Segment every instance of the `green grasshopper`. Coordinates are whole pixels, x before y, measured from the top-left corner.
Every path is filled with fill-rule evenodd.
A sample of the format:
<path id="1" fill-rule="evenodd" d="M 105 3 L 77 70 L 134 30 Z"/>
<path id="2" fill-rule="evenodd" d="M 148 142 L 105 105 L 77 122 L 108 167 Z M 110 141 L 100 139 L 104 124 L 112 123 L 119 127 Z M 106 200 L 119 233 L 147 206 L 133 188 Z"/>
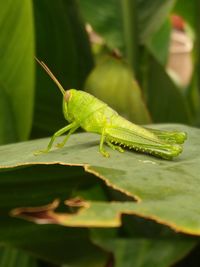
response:
<path id="1" fill-rule="evenodd" d="M 110 156 L 104 147 L 104 142 L 111 148 L 120 152 L 124 152 L 121 146 L 127 147 L 136 151 L 145 153 L 165 159 L 171 159 L 174 157 L 179 155 L 182 151 L 182 147 L 181 145 L 185 140 L 187 136 L 185 132 L 171 131 L 163 131 L 144 128 L 128 121 L 111 108 L 105 103 L 92 95 L 85 92 L 74 89 L 69 89 L 66 92 L 60 83 L 45 64 L 37 60 L 38 62 L 52 79 L 60 90 L 63 96 L 63 111 L 65 119 L 70 123 L 56 132 L 52 137 L 46 149 L 35 152 L 35 154 L 45 153 L 49 152 L 56 138 L 68 132 L 63 141 L 56 145 L 60 148 L 64 146 L 70 135 L 76 131 L 80 127 L 89 132 L 96 133 L 101 135 L 99 150 L 102 155 L 106 157 Z"/>

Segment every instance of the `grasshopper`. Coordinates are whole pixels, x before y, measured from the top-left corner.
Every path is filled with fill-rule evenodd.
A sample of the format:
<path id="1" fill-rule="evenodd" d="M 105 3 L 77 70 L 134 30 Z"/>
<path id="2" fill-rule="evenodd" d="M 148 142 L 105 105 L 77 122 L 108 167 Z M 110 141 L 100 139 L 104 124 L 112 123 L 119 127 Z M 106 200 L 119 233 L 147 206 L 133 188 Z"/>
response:
<path id="1" fill-rule="evenodd" d="M 49 152 L 56 138 L 66 133 L 67 134 L 61 143 L 57 144 L 58 147 L 62 148 L 65 144 L 72 133 L 73 133 L 80 127 L 89 132 L 96 133 L 101 135 L 99 150 L 102 155 L 106 157 L 110 156 L 108 152 L 105 150 L 104 143 L 105 143 L 111 148 L 120 152 L 124 152 L 123 146 L 136 151 L 149 154 L 165 159 L 171 159 L 179 155 L 182 151 L 182 145 L 187 137 L 186 132 L 172 131 L 163 131 L 145 128 L 137 125 L 129 121 L 122 117 L 105 103 L 92 95 L 83 91 L 73 89 L 65 90 L 50 70 L 45 64 L 45 63 L 36 59 L 38 62 L 52 79 L 60 90 L 63 96 L 63 111 L 65 119 L 70 123 L 56 132 L 52 137 L 46 149 L 37 151 L 33 154 L 47 153 Z"/>

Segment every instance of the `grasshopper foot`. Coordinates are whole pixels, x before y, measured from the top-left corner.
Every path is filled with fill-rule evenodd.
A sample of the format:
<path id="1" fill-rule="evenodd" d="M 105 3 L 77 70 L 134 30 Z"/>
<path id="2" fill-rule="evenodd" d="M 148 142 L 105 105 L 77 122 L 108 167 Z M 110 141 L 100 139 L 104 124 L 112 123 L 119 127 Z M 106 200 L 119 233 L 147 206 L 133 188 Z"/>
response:
<path id="1" fill-rule="evenodd" d="M 112 144 L 111 142 L 107 141 L 107 145 L 114 150 L 116 150 L 122 153 L 125 151 L 120 147 L 120 146 Z"/>
<path id="2" fill-rule="evenodd" d="M 66 143 L 60 142 L 62 143 L 57 143 L 56 146 L 58 148 L 63 148 L 65 144 Z"/>
<path id="3" fill-rule="evenodd" d="M 33 154 L 36 156 L 40 155 L 41 154 L 48 153 L 50 151 L 46 149 L 43 150 L 39 150 L 34 152 Z"/>
<path id="4" fill-rule="evenodd" d="M 123 153 L 124 152 L 124 148 L 123 150 L 120 146 L 114 146 L 114 148 L 112 149 L 119 151 L 121 153 Z"/>
<path id="5" fill-rule="evenodd" d="M 110 155 L 107 151 L 103 150 L 100 150 L 100 152 L 104 157 L 109 158 L 110 156 Z"/>
<path id="6" fill-rule="evenodd" d="M 120 152 L 123 153 L 124 153 L 124 149 L 119 146 L 118 145 L 115 149 Z"/>

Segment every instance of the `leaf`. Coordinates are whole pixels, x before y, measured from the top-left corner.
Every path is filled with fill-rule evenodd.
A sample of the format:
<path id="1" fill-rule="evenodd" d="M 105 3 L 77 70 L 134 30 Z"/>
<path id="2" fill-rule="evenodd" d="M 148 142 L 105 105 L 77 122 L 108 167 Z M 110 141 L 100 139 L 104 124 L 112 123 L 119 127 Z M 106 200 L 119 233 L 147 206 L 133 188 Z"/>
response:
<path id="1" fill-rule="evenodd" d="M 194 28 L 195 26 L 195 12 L 197 7 L 196 3 L 198 2 L 195 0 L 186 1 L 182 0 L 177 0 L 176 3 L 176 4 L 173 9 L 173 13 L 177 14 L 184 18 L 185 21 L 190 24 L 190 26 Z"/>
<path id="2" fill-rule="evenodd" d="M 165 129 L 181 129 L 188 133 L 189 139 L 185 146 L 183 155 L 173 161 L 167 161 L 151 157 L 147 155 L 131 152 L 121 153 L 112 151 L 110 159 L 103 158 L 98 152 L 98 148 L 99 138 L 94 134 L 76 134 L 72 136 L 65 148 L 54 150 L 47 154 L 36 157 L 32 154 L 34 150 L 44 147 L 48 140 L 46 139 L 38 140 L 12 145 L 2 146 L 0 150 L 1 174 L 0 180 L 4 187 L 0 186 L 4 193 L 0 193 L 0 198 L 1 208 L 5 212 L 18 207 L 38 206 L 46 204 L 55 199 L 58 194 L 45 186 L 43 181 L 43 187 L 40 192 L 37 185 L 43 176 L 52 181 L 58 181 L 58 175 L 62 176 L 64 170 L 65 178 L 69 170 L 76 172 L 79 165 L 86 171 L 104 181 L 106 185 L 140 202 L 127 201 L 123 202 L 119 201 L 115 202 L 97 201 L 89 202 L 89 208 L 82 208 L 80 212 L 73 214 L 68 214 L 56 217 L 61 224 L 68 226 L 80 226 L 117 227 L 121 225 L 120 215 L 127 213 L 154 220 L 159 223 L 170 226 L 177 231 L 196 235 L 200 234 L 199 216 L 198 209 L 199 198 L 198 183 L 198 178 L 199 155 L 198 151 L 199 139 L 199 130 L 184 126 L 170 125 Z M 25 178 L 26 184 L 23 188 L 29 187 L 34 197 L 34 201 L 29 196 L 30 192 L 22 191 L 18 199 L 19 191 L 16 191 L 16 199 L 12 198 L 12 202 L 7 201 L 6 184 L 12 184 L 12 188 L 16 188 L 13 183 L 18 181 L 18 187 L 22 183 Z M 46 198 L 35 197 L 35 193 L 44 195 L 44 189 L 46 192 Z M 62 186 L 66 199 L 70 196 L 67 189 Z M 72 178 L 73 176 L 69 174 L 68 178 L 73 180 L 74 183 L 78 182 L 77 178 Z M 30 181 L 38 180 L 35 184 L 35 188 L 30 186 Z M 78 174 L 79 179 L 84 179 L 82 175 Z M 44 173 L 37 171 L 42 168 Z M 26 165 L 26 168 L 18 168 Z M 18 173 L 18 179 L 14 178 Z M 18 190 L 23 187 L 21 185 Z"/>
<path id="3" fill-rule="evenodd" d="M 183 235 L 174 232 L 170 229 L 162 225 L 159 225 L 152 221 L 134 217 L 130 215 L 127 215 L 122 217 L 123 224 L 119 231 L 115 230 L 102 229 L 96 228 L 91 230 L 92 238 L 93 242 L 104 249 L 113 253 L 113 260 L 116 267 L 142 266 L 155 267 L 167 267 L 171 266 L 176 262 L 185 257 L 196 246 L 197 242 L 193 238 L 189 238 Z"/>
<path id="4" fill-rule="evenodd" d="M 146 86 L 145 90 L 147 98 L 147 105 L 152 116 L 154 122 L 174 122 L 190 124 L 192 122 L 192 118 L 188 103 L 186 98 L 178 87 L 175 85 L 166 72 L 163 66 L 159 63 L 157 61 L 154 57 L 150 57 L 148 64 L 148 69 L 146 75 Z"/>
<path id="5" fill-rule="evenodd" d="M 137 80 L 141 84 L 143 85 L 142 76 L 147 64 L 143 64 L 143 48 L 147 47 L 151 53 L 153 53 L 160 62 L 166 60 L 167 51 L 166 49 L 169 42 L 169 31 L 168 27 L 165 27 L 165 32 L 160 29 L 165 22 L 168 15 L 173 7 L 175 0 L 167 0 L 163 1 L 157 0 L 153 1 L 147 0 L 125 0 L 95 1 L 88 0 L 84 1 L 79 1 L 81 7 L 86 21 L 90 23 L 96 32 L 102 35 L 108 45 L 113 49 L 119 49 L 132 69 Z M 160 44 L 160 36 L 165 41 L 161 47 Z"/>
<path id="6" fill-rule="evenodd" d="M 128 267 L 132 266 L 137 267 L 168 267 L 175 263 L 180 259 L 184 257 L 194 246 L 193 241 L 189 242 L 185 240 L 161 239 L 129 238 L 126 239 L 122 238 L 116 239 L 100 239 L 96 241 L 96 243 L 109 251 L 113 252 L 115 259 L 115 267 Z"/>
<path id="7" fill-rule="evenodd" d="M 35 258 L 27 254 L 22 251 L 9 247 L 0 247 L 0 266 L 3 267 L 37 267 L 39 266 Z"/>
<path id="8" fill-rule="evenodd" d="M 159 30 L 152 36 L 146 41 L 146 46 L 150 52 L 157 60 L 161 65 L 166 66 L 167 60 L 168 60 L 169 48 L 171 34 L 171 30 L 172 26 L 169 20 L 167 19 L 163 24 Z"/>
<path id="9" fill-rule="evenodd" d="M 1 216 L 0 231 L 0 240 L 7 244 L 12 244 L 12 246 L 17 248 L 21 248 L 25 251 L 30 252 L 39 258 L 55 264 L 68 264 L 73 267 L 79 266 L 84 267 L 90 266 L 99 267 L 104 267 L 107 260 L 107 253 L 99 248 L 90 241 L 87 229 L 66 228 L 56 225 L 38 225 L 20 220 L 11 220 L 7 218 Z M 81 246 L 81 250 L 76 249 Z"/>
<path id="10" fill-rule="evenodd" d="M 146 218 L 171 227 L 177 231 L 199 235 L 200 231 L 198 209 L 199 197 L 198 186 L 198 170 L 199 158 L 198 154 L 199 130 L 184 126 L 173 125 L 158 128 L 171 128 L 185 130 L 189 136 L 189 140 L 186 144 L 184 152 L 181 156 L 173 161 L 166 161 L 153 158 L 149 156 L 128 151 L 123 154 L 111 151 L 111 159 L 104 159 L 98 152 L 99 139 L 97 135 L 91 134 L 76 134 L 71 137 L 65 148 L 54 150 L 47 154 L 39 156 L 33 156 L 33 151 L 46 145 L 49 140 L 43 139 L 0 147 L 0 160 L 1 164 L 0 181 L 0 208 L 1 212 L 0 229 L 0 240 L 6 243 L 10 243 L 14 246 L 28 250 L 43 258 L 56 263 L 65 263 L 74 266 L 90 266 L 104 267 L 107 256 L 91 243 L 86 229 L 78 229 L 77 227 L 105 227 L 110 228 L 122 226 L 122 215 L 127 214 Z M 64 227 L 56 225 L 39 225 L 9 217 L 10 211 L 16 208 L 26 207 L 28 209 L 46 205 L 56 198 L 60 199 L 59 209 L 50 211 L 47 215 L 53 216 L 54 222 L 68 227 Z M 87 206 L 83 201 L 77 211 L 71 210 L 73 204 L 78 202 L 71 198 L 80 195 L 81 191 L 86 192 L 97 185 L 101 188 L 108 187 L 121 193 L 128 197 L 127 200 L 120 201 L 120 199 L 110 202 L 105 197 L 103 192 L 92 196 L 85 194 Z M 174 262 L 176 257 L 182 257 L 196 243 L 189 239 L 185 239 L 185 244 L 180 242 L 171 251 L 169 257 L 162 254 L 166 261 Z M 118 249 L 123 245 L 127 245 L 122 241 L 110 240 L 109 246 L 101 245 L 108 250 L 116 249 L 116 257 L 120 263 Z M 148 244 L 152 241 L 148 239 L 140 245 Z M 68 205 L 67 210 L 63 204 L 64 199 Z M 43 217 L 47 224 L 50 217 Z M 77 246 L 82 246 L 83 250 L 76 250 Z M 163 241 L 163 248 L 169 244 Z M 174 255 L 180 247 L 180 254 Z M 151 244 L 156 247 L 157 240 Z M 141 200 L 134 203 L 134 199 Z M 40 212 L 40 216 L 45 214 Z M 169 239 L 169 243 L 174 241 Z"/>
<path id="11" fill-rule="evenodd" d="M 84 0 L 86 1 L 79 1 L 82 10 L 86 21 L 90 23 L 94 28 L 94 30 L 101 34 L 106 40 L 108 44 L 113 48 L 117 48 L 124 49 L 124 24 L 125 14 L 122 14 L 122 6 L 130 1 L 125 0 L 125 1 L 116 0 L 104 1 Z M 139 36 L 140 41 L 143 43 L 158 30 L 165 20 L 166 17 L 170 11 L 176 1 L 170 0 L 165 1 L 155 0 L 153 2 L 150 0 L 138 0 L 134 2 L 136 6 L 136 10 L 131 10 L 133 16 L 137 14 L 135 21 Z"/>
<path id="12" fill-rule="evenodd" d="M 0 16 L 1 37 L 0 48 L 1 61 L 0 64 L 0 130 L 0 144 L 25 140 L 28 138 L 32 122 L 33 101 L 34 85 L 34 64 L 33 60 L 34 54 L 34 35 L 31 0 L 19 0 L 13 1 L 9 0 L 7 1 L 1 1 Z"/>
<path id="13" fill-rule="evenodd" d="M 138 12 L 139 20 L 140 30 L 142 29 L 143 30 L 141 36 L 141 41 L 145 43 L 152 35 L 152 34 L 157 32 L 163 24 L 168 15 L 172 9 L 176 1 L 177 0 L 173 0 L 167 1 L 168 0 L 163 1 L 157 0 L 152 2 L 151 0 L 137 0 L 138 4 L 139 14 Z"/>
<path id="14" fill-rule="evenodd" d="M 49 225 L 47 226 L 28 223 L 22 220 L 15 219 L 10 217 L 10 210 L 14 208 L 27 205 L 30 206 L 38 206 L 47 204 L 57 197 L 62 201 L 71 197 L 72 193 L 81 188 L 90 188 L 97 183 L 97 179 L 91 175 L 84 172 L 80 167 L 76 168 L 72 168 L 66 177 L 66 169 L 64 165 L 63 167 L 54 165 L 39 165 L 32 168 L 17 168 L 14 177 L 9 172 L 6 174 L 0 172 L 0 209 L 1 213 L 0 222 L 0 241 L 33 253 L 43 259 L 58 264 L 70 264 L 73 266 L 89 266 L 89 264 L 94 267 L 104 267 L 107 259 L 107 253 L 103 252 L 90 241 L 87 229 L 76 229 L 68 228 L 67 230 L 63 227 L 56 225 Z M 82 247 L 82 250 L 77 250 L 77 247 Z M 21 149 L 16 153 L 21 153 Z"/>
<path id="15" fill-rule="evenodd" d="M 93 60 L 90 49 L 88 38 L 84 28 L 84 25 L 80 16 L 78 7 L 75 0 L 54 0 L 50 2 L 47 0 L 33 0 L 34 8 L 36 35 L 37 42 L 36 44 L 37 52 L 36 54 L 39 59 L 44 61 L 61 83 L 65 89 L 74 88 L 81 89 L 84 81 L 86 77 L 93 65 Z M 39 65 L 37 63 L 36 88 L 36 102 L 34 114 L 34 122 L 32 134 L 33 137 L 44 136 L 51 134 L 58 129 L 65 123 L 64 119 L 61 113 L 62 109 L 62 96 L 53 82 Z"/>
<path id="16" fill-rule="evenodd" d="M 200 125 L 200 78 L 198 70 L 200 65 L 200 34 L 199 13 L 198 11 L 200 7 L 200 2 L 196 0 L 189 1 L 186 5 L 183 5 L 182 0 L 178 0 L 177 5 L 175 7 L 175 12 L 176 12 L 183 17 L 186 22 L 189 23 L 192 28 L 194 37 L 193 35 L 192 37 L 194 42 L 193 57 L 194 58 L 193 75 L 190 83 L 186 91 L 189 103 L 190 103 L 191 109 L 194 115 L 194 123 L 197 127 L 198 126 Z"/>
<path id="17" fill-rule="evenodd" d="M 123 29 L 122 26 L 120 8 L 121 8 L 119 0 L 115 1 L 116 0 L 104 1 L 94 1 L 90 0 L 82 1 L 79 0 L 78 2 L 81 8 L 81 10 L 84 16 L 85 21 L 90 23 L 96 32 L 97 32 L 103 36 L 106 40 L 109 46 L 113 48 L 117 48 L 115 47 L 122 48 L 123 46 L 123 38 L 122 33 Z"/>

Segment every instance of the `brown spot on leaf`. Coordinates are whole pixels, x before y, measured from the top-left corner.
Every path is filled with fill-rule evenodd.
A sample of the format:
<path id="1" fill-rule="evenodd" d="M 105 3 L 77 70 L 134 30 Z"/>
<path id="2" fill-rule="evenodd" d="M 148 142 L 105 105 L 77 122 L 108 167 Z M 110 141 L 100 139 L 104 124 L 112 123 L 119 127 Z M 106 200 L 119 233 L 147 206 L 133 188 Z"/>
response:
<path id="1" fill-rule="evenodd" d="M 10 215 L 14 217 L 22 218 L 27 220 L 32 221 L 39 224 L 43 224 L 58 223 L 58 222 L 55 216 L 54 211 L 59 205 L 60 201 L 57 199 L 51 203 L 47 205 L 38 207 L 22 207 L 11 210 Z"/>
<path id="2" fill-rule="evenodd" d="M 80 197 L 74 197 L 76 198 L 69 199 L 65 201 L 65 203 L 67 206 L 74 207 L 81 207 L 79 208 L 84 207 L 86 208 L 89 207 L 89 203 L 82 198 Z"/>

